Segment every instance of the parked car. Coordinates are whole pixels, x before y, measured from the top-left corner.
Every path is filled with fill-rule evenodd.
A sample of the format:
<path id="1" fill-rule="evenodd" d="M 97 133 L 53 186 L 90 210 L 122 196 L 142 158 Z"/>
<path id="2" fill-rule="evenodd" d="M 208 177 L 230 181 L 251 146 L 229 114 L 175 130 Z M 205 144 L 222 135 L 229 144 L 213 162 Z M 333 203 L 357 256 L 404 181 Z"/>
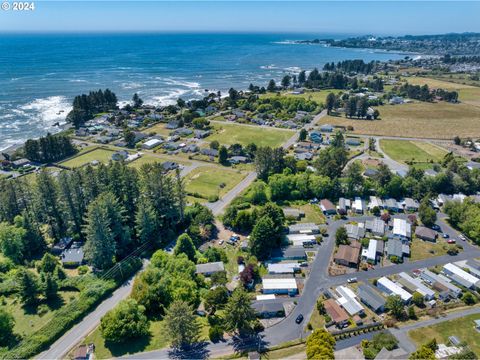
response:
<path id="1" fill-rule="evenodd" d="M 460 234 L 459 237 L 460 239 L 465 241 L 466 239 L 464 235 L 462 234 Z"/>
<path id="2" fill-rule="evenodd" d="M 440 227 L 436 224 L 435 223 L 432 227 L 433 230 L 439 231 L 440 229 Z"/>
<path id="3" fill-rule="evenodd" d="M 454 239 L 450 239 L 446 242 L 449 244 L 455 244 L 456 242 L 456 240 Z"/>
<path id="4" fill-rule="evenodd" d="M 353 277 L 346 280 L 348 281 L 346 282 L 351 283 L 356 283 L 358 279 L 355 277 Z"/>
<path id="5" fill-rule="evenodd" d="M 299 314 L 296 319 L 295 321 L 298 325 L 299 324 L 303 321 L 304 317 L 302 314 Z"/>
<path id="6" fill-rule="evenodd" d="M 220 240 L 219 243 L 219 245 L 222 245 L 224 242 L 224 240 Z"/>
<path id="7" fill-rule="evenodd" d="M 301 262 L 299 266 L 302 267 L 308 267 L 308 262 L 302 262 L 302 264 Z"/>
<path id="8" fill-rule="evenodd" d="M 446 239 L 449 238 L 449 234 L 445 233 L 441 236 L 444 236 L 442 237 Z"/>

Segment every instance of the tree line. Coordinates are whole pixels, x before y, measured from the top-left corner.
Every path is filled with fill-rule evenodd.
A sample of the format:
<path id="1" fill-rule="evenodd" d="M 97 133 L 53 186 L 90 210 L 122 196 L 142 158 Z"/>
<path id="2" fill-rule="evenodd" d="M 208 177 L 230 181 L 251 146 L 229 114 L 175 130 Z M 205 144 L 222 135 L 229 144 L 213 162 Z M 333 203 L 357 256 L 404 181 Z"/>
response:
<path id="1" fill-rule="evenodd" d="M 41 163 L 55 162 L 75 154 L 77 150 L 68 136 L 64 135 L 56 135 L 48 134 L 44 137 L 40 137 L 39 139 L 31 139 L 27 140 L 23 148 L 24 156 L 29 160 Z"/>
<path id="2" fill-rule="evenodd" d="M 62 173 L 56 178 L 44 171 L 38 174 L 32 183 L 21 179 L 0 182 L 0 222 L 11 233 L 19 233 L 14 238 L 19 240 L 15 242 L 10 239 L 1 243 L 3 253 L 17 263 L 21 263 L 42 254 L 36 250 L 45 247 L 45 243 L 55 243 L 66 237 L 85 242 L 85 255 L 92 265 L 100 269 L 108 268 L 116 261 L 121 259 L 130 251 L 143 242 L 168 238 L 183 221 L 185 209 L 185 195 L 182 182 L 179 176 L 167 176 L 160 164 L 147 164 L 138 170 L 126 166 L 120 163 L 110 163 L 109 165 L 89 166 Z M 14 242 L 17 250 L 8 250 Z"/>
<path id="3" fill-rule="evenodd" d="M 104 90 L 100 89 L 97 91 L 91 91 L 88 95 L 84 94 L 76 96 L 73 101 L 73 108 L 68 114 L 66 119 L 73 124 L 77 128 L 82 125 L 85 121 L 90 120 L 96 113 L 107 112 L 118 108 L 117 105 L 118 100 L 116 94 L 108 89 Z"/>
<path id="4" fill-rule="evenodd" d="M 328 71 L 342 71 L 348 73 L 356 73 L 369 74 L 373 73 L 376 67 L 377 61 L 373 61 L 366 63 L 360 59 L 353 60 L 348 60 L 340 61 L 336 64 L 333 62 L 324 64 L 323 70 Z"/>

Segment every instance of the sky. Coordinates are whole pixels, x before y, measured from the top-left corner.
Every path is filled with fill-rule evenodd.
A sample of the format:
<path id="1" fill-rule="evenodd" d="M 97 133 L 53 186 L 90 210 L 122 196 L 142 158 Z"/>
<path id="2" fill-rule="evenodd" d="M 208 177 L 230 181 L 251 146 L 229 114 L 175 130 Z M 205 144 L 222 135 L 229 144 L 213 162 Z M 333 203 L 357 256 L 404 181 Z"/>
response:
<path id="1" fill-rule="evenodd" d="M 454 32 L 480 32 L 480 1 L 363 1 L 359 0 L 349 1 L 235 1 L 112 1 L 50 1 L 40 0 L 35 2 L 35 11 L 0 11 L 0 32 L 130 32 L 134 31 L 185 32 L 262 32 L 338 34 L 364 34 L 387 35 L 410 34 L 428 34 Z M 4 2 L 14 0 L 0 0 Z"/>

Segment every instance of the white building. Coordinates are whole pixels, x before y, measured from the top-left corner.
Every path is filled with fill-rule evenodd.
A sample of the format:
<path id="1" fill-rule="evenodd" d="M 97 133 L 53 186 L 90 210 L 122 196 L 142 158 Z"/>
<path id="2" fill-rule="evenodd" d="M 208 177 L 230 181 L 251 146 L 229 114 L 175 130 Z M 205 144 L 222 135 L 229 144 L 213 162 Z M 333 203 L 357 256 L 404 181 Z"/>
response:
<path id="1" fill-rule="evenodd" d="M 300 264 L 296 262 L 292 262 L 290 263 L 282 263 L 268 264 L 268 270 L 269 274 L 292 274 L 300 269 Z"/>
<path id="2" fill-rule="evenodd" d="M 360 214 L 364 212 L 364 204 L 363 200 L 359 197 L 356 197 L 353 203 L 353 205 L 352 207 L 355 212 Z"/>
<path id="3" fill-rule="evenodd" d="M 405 219 L 395 218 L 393 220 L 393 228 L 392 232 L 394 236 L 399 238 L 402 240 L 409 240 L 411 237 L 411 224 L 406 221 Z"/>
<path id="4" fill-rule="evenodd" d="M 142 148 L 147 149 L 152 149 L 162 144 L 162 141 L 158 139 L 151 139 L 142 144 Z"/>
<path id="5" fill-rule="evenodd" d="M 308 246 L 316 243 L 316 238 L 314 235 L 308 234 L 288 234 L 287 237 L 288 241 L 294 245 L 292 246 Z"/>
<path id="6" fill-rule="evenodd" d="M 256 298 L 257 301 L 268 300 L 275 300 L 276 298 L 277 297 L 273 294 L 268 294 L 266 295 L 257 295 Z"/>
<path id="7" fill-rule="evenodd" d="M 470 274 L 462 269 L 451 263 L 448 263 L 443 266 L 443 272 L 449 277 L 453 280 L 461 284 L 470 288 L 480 287 L 480 279 Z M 462 279 L 464 283 L 458 280 Z"/>
<path id="8" fill-rule="evenodd" d="M 362 253 L 362 258 L 368 262 L 374 264 L 376 263 L 376 257 L 377 251 L 378 241 L 373 239 L 370 239 L 368 248 L 363 250 Z"/>
<path id="9" fill-rule="evenodd" d="M 352 290 L 347 287 L 343 286 L 336 287 L 336 292 L 341 296 L 335 301 L 345 309 L 350 316 L 353 316 L 357 314 L 361 314 L 364 312 L 364 308 L 356 298 L 355 294 Z"/>
<path id="10" fill-rule="evenodd" d="M 383 208 L 383 204 L 382 200 L 378 197 L 374 196 L 370 196 L 370 201 L 368 206 L 369 210 L 371 210 L 376 207 L 381 208 L 379 209 Z"/>
<path id="11" fill-rule="evenodd" d="M 410 302 L 412 295 L 401 287 L 386 277 L 383 277 L 377 280 L 377 287 L 381 290 L 388 295 L 396 295 L 400 296 L 402 300 L 406 303 Z"/>
<path id="12" fill-rule="evenodd" d="M 263 278 L 262 280 L 263 294 L 282 294 L 295 295 L 298 293 L 298 289 L 296 281 L 292 276 L 287 278 Z"/>

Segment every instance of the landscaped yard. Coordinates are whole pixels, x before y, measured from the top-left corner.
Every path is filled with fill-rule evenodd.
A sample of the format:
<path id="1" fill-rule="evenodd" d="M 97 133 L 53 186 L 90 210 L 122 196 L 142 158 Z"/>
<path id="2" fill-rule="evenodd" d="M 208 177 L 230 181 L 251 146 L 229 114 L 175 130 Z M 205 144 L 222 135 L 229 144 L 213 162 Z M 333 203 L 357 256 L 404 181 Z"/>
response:
<path id="1" fill-rule="evenodd" d="M 169 136 L 170 132 L 172 132 L 172 130 L 168 129 L 165 128 L 166 124 L 164 123 L 159 123 L 149 128 L 144 129 L 143 132 L 147 134 L 153 133 L 164 136 Z"/>
<path id="2" fill-rule="evenodd" d="M 214 130 L 213 134 L 205 139 L 210 142 L 216 140 L 222 144 L 229 145 L 237 143 L 241 144 L 244 146 L 254 142 L 258 146 L 264 146 L 277 147 L 281 145 L 294 135 L 294 131 L 284 129 L 266 128 L 266 127 L 231 124 L 227 123 L 223 124 L 217 123 L 212 123 Z"/>
<path id="3" fill-rule="evenodd" d="M 435 243 L 427 241 L 424 241 L 420 239 L 414 238 L 411 244 L 411 261 L 421 260 L 423 259 L 445 255 L 446 256 L 449 245 L 442 239 L 438 238 Z"/>
<path id="4" fill-rule="evenodd" d="M 330 124 L 340 126 L 353 126 L 353 132 L 358 134 L 411 137 L 422 138 L 452 139 L 456 135 L 463 137 L 476 137 L 480 136 L 480 107 L 465 103 L 454 104 L 443 102 L 433 103 L 415 102 L 415 103 L 399 105 L 386 105 L 378 107 L 380 114 L 380 120 L 362 120 L 348 119 L 343 116 L 327 116 L 322 119 L 322 124 Z"/>
<path id="5" fill-rule="evenodd" d="M 108 163 L 111 159 L 111 157 L 114 151 L 107 149 L 102 148 L 98 148 L 92 151 L 82 153 L 66 161 L 60 163 L 61 165 L 72 168 L 79 167 L 92 162 L 92 161 L 96 160 L 103 163 Z"/>
<path id="6" fill-rule="evenodd" d="M 216 196 L 222 197 L 225 194 L 244 178 L 247 174 L 227 169 L 229 168 L 222 168 L 214 166 L 202 166 L 191 171 L 185 178 L 185 186 L 188 193 L 193 194 L 198 194 L 205 199 Z"/>
<path id="7" fill-rule="evenodd" d="M 410 331 L 408 334 L 413 341 L 418 345 L 424 344 L 435 337 L 438 343 L 448 343 L 448 337 L 454 335 L 461 341 L 467 343 L 477 356 L 480 356 L 480 333 L 474 327 L 474 320 L 480 319 L 480 314 L 475 314 L 460 318 L 425 327 Z"/>
<path id="8" fill-rule="evenodd" d="M 416 141 L 400 140 L 380 139 L 380 145 L 382 149 L 390 158 L 403 163 L 411 162 L 418 163 L 436 163 L 441 162 L 443 158 L 447 153 L 447 151 L 435 145 L 426 142 Z"/>

